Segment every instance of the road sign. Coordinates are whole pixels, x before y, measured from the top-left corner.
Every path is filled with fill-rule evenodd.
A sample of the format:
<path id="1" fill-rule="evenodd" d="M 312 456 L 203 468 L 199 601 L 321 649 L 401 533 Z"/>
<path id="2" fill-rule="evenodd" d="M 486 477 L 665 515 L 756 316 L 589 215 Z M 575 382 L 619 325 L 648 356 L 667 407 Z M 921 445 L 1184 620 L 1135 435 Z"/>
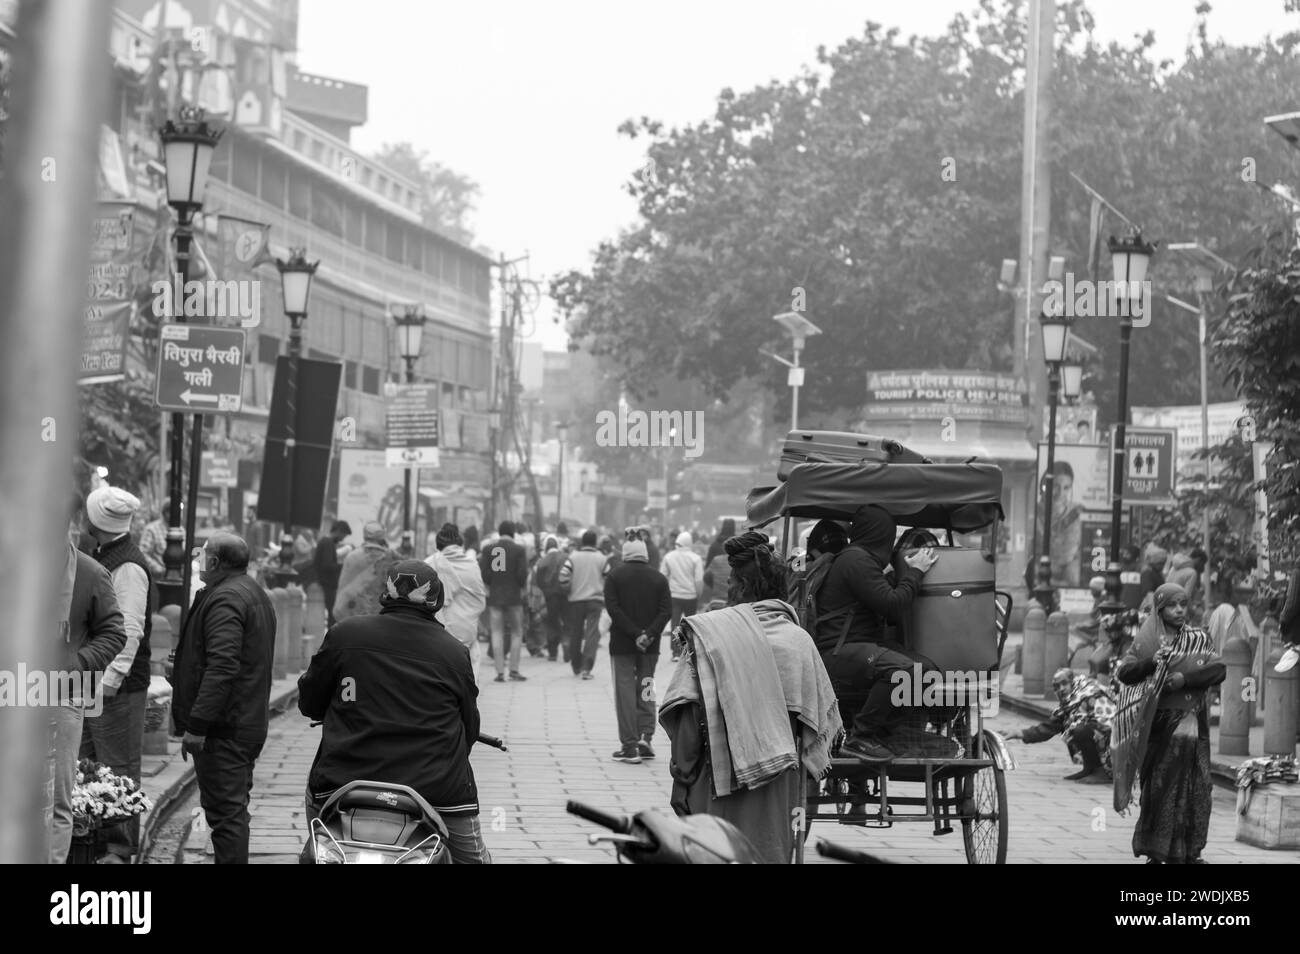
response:
<path id="1" fill-rule="evenodd" d="M 646 495 L 647 499 L 646 510 L 664 510 L 667 506 L 667 481 L 660 478 L 649 478 L 647 482 Z"/>
<path id="2" fill-rule="evenodd" d="M 200 487 L 234 487 L 238 485 L 235 465 L 232 459 L 228 456 L 206 451 L 201 453 Z"/>
<path id="3" fill-rule="evenodd" d="M 155 402 L 160 409 L 196 413 L 219 413 L 238 412 L 241 407 L 246 334 L 244 330 L 184 324 L 161 325 Z"/>
<path id="4" fill-rule="evenodd" d="M 1124 504 L 1142 506 L 1164 506 L 1173 505 L 1174 465 L 1177 448 L 1177 430 L 1130 426 L 1125 429 L 1125 471 L 1122 495 Z"/>
<path id="5" fill-rule="evenodd" d="M 387 388 L 386 413 L 386 459 L 390 467 L 437 466 L 439 441 L 438 385 L 422 384 L 398 384 Z"/>

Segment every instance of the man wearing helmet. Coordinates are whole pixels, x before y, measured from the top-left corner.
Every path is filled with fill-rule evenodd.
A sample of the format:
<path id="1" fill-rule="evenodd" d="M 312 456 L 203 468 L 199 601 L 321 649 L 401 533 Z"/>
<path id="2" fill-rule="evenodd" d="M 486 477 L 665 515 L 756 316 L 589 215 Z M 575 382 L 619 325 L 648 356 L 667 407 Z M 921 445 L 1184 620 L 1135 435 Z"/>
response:
<path id="1" fill-rule="evenodd" d="M 448 844 L 454 863 L 491 863 L 480 829 L 476 783 L 468 755 L 480 731 L 476 686 L 467 647 L 440 624 L 435 615 L 443 606 L 443 587 L 435 571 L 423 561 L 407 560 L 395 564 L 386 575 L 379 614 L 346 618 L 330 629 L 299 683 L 299 710 L 310 719 L 323 721 L 322 740 L 307 780 L 307 812 L 309 822 L 335 789 L 353 780 L 377 780 L 410 786 L 439 812 L 449 831 Z"/>

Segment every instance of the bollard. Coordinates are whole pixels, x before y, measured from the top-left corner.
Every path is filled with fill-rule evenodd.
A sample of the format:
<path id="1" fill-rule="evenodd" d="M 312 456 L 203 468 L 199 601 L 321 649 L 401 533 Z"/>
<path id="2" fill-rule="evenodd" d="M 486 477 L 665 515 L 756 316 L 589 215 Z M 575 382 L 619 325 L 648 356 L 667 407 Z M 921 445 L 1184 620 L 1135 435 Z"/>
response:
<path id="1" fill-rule="evenodd" d="M 288 620 L 288 592 L 283 588 L 278 587 L 268 591 L 275 611 L 276 629 L 274 645 L 273 668 L 273 680 L 283 680 L 287 675 L 287 635 L 289 631 Z"/>
<path id="2" fill-rule="evenodd" d="M 300 653 L 300 670 L 305 671 L 309 667 L 311 659 L 315 652 L 315 648 L 318 638 L 310 633 L 304 633 L 301 638 Z"/>
<path id="3" fill-rule="evenodd" d="M 290 584 L 286 589 L 286 618 L 287 628 L 284 641 L 285 649 L 286 669 L 290 671 L 299 671 L 298 666 L 300 659 L 301 638 L 303 631 L 303 621 L 305 606 L 305 594 L 301 587 L 296 584 Z"/>
<path id="4" fill-rule="evenodd" d="M 1027 611 L 1024 623 L 1022 664 L 1023 678 L 1023 691 L 1025 695 L 1041 695 L 1045 690 L 1043 673 L 1046 614 L 1041 606 L 1036 602 Z"/>
<path id="5" fill-rule="evenodd" d="M 1069 619 L 1066 613 L 1058 610 L 1048 616 L 1045 624 L 1043 648 L 1044 655 L 1043 660 L 1044 697 L 1055 700 L 1057 696 L 1052 688 L 1052 677 L 1057 670 L 1066 667 L 1068 658 L 1068 645 Z"/>
<path id="6" fill-rule="evenodd" d="M 305 633 L 319 636 L 324 634 L 326 626 L 326 610 L 323 590 L 318 583 L 312 583 L 306 589 L 306 605 L 303 628 Z"/>
<path id="7" fill-rule="evenodd" d="M 147 703 L 146 714 L 146 728 L 144 732 L 142 753 L 146 755 L 167 755 L 170 730 L 170 702 L 156 708 Z M 167 617 L 160 612 L 152 615 L 149 651 L 151 677 L 165 675 L 165 664 L 174 644 L 171 623 Z"/>
<path id="8" fill-rule="evenodd" d="M 1250 644 L 1240 636 L 1233 636 L 1226 640 L 1221 655 L 1228 673 L 1220 688 L 1220 700 L 1219 753 L 1226 755 L 1249 755 L 1249 731 L 1254 717 L 1254 700 L 1257 694 L 1252 675 L 1253 653 Z"/>
<path id="9" fill-rule="evenodd" d="M 1297 708 L 1300 704 L 1300 668 L 1293 669 L 1286 673 L 1277 673 L 1274 667 L 1283 654 L 1285 647 L 1279 644 L 1268 657 L 1265 664 L 1265 681 L 1268 687 L 1269 704 L 1265 711 L 1264 728 L 1264 755 L 1294 756 L 1296 749 L 1297 727 Z"/>

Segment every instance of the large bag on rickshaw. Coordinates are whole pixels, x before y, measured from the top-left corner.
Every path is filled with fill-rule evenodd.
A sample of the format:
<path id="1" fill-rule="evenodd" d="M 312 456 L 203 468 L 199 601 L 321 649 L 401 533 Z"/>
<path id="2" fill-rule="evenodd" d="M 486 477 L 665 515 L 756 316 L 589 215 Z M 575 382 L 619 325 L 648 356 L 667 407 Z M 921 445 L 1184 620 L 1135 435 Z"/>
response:
<path id="1" fill-rule="evenodd" d="M 928 459 L 904 446 L 898 441 L 883 437 L 845 432 L 800 430 L 789 431 L 784 441 L 777 476 L 779 480 L 786 481 L 793 467 L 807 463 L 928 463 Z"/>
<path id="2" fill-rule="evenodd" d="M 925 575 L 903 626 L 905 646 L 933 660 L 942 660 L 942 669 L 966 672 L 985 672 L 997 666 L 998 649 L 995 622 L 995 561 L 993 555 L 982 550 L 962 547 L 944 547 L 936 550 L 938 561 Z"/>

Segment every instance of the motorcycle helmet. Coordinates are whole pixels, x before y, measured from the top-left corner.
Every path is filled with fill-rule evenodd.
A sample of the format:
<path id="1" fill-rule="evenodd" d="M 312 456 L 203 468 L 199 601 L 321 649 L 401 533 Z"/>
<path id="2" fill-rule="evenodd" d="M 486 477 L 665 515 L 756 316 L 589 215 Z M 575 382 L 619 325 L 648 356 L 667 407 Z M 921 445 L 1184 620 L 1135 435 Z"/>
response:
<path id="1" fill-rule="evenodd" d="M 404 602 L 426 608 L 434 614 L 444 606 L 444 588 L 435 570 L 425 562 L 417 560 L 403 560 L 396 563 L 388 570 L 383 591 L 380 598 L 383 605 Z"/>

